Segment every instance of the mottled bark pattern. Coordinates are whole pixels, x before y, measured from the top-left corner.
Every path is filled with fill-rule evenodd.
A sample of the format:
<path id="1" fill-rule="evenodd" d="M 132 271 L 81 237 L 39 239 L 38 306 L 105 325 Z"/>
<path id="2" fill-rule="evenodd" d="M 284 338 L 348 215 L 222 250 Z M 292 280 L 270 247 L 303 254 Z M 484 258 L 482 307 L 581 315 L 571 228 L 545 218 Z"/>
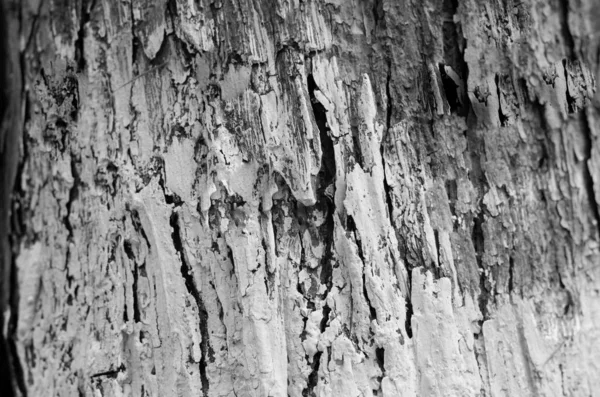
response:
<path id="1" fill-rule="evenodd" d="M 595 0 L 363 0 L 77 0 L 29 0 L 18 3 L 22 35 L 33 32 L 21 47 L 25 94 L 23 154 L 13 199 L 14 254 L 11 266 L 19 291 L 13 291 L 12 328 L 17 392 L 29 396 L 530 396 L 592 396 L 600 389 L 599 207 L 600 197 L 600 98 L 593 87 L 599 72 L 600 14 Z"/>

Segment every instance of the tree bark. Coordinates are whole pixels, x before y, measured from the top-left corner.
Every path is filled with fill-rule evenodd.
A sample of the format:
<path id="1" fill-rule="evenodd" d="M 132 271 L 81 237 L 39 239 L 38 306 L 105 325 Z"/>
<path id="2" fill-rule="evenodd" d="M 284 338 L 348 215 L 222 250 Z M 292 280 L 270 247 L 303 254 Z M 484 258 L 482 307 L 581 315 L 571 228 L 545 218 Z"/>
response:
<path id="1" fill-rule="evenodd" d="M 0 372 L 16 396 L 590 396 L 600 391 L 600 251 L 600 144 L 600 102 L 594 84 L 599 72 L 600 13 L 595 0 L 442 0 L 151 0 L 2 0 L 2 55 L 0 245 L 2 268 Z"/>

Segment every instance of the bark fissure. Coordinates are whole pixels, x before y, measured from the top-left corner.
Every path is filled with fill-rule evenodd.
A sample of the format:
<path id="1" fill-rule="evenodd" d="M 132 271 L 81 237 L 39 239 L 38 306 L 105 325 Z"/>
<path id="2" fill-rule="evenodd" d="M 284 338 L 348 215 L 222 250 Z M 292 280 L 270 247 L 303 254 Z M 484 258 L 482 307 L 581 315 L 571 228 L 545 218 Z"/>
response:
<path id="1" fill-rule="evenodd" d="M 439 64 L 439 69 L 445 94 L 449 104 L 451 112 L 463 117 L 467 118 L 470 108 L 470 102 L 467 94 L 468 68 L 464 58 L 464 49 L 466 45 L 461 26 L 456 20 L 459 4 L 458 0 L 444 0 L 442 5 L 443 13 L 443 23 L 442 27 L 444 62 Z"/>
<path id="2" fill-rule="evenodd" d="M 509 118 L 508 116 L 504 114 L 502 107 L 502 102 L 503 94 L 500 85 L 500 75 L 496 74 L 494 79 L 496 87 L 496 92 L 498 100 L 498 118 L 502 127 L 506 126 Z"/>
<path id="3" fill-rule="evenodd" d="M 150 251 L 152 250 L 152 246 L 143 227 L 139 216 L 139 212 L 135 209 L 130 209 L 126 207 L 126 210 L 129 212 L 134 230 L 143 238 L 145 243 L 148 248 L 149 252 Z"/>
<path id="4" fill-rule="evenodd" d="M 391 95 L 392 75 L 392 60 L 391 54 L 387 61 L 387 66 L 386 87 L 385 85 L 387 103 L 386 108 L 386 127 L 385 134 L 389 134 L 389 129 L 391 128 L 393 105 L 393 100 Z"/>
<path id="5" fill-rule="evenodd" d="M 386 203 L 388 216 L 392 224 L 394 224 L 394 214 L 393 212 L 394 208 L 393 199 L 393 195 L 392 190 L 387 181 L 385 166 L 384 167 L 384 177 L 383 182 L 384 192 L 384 196 Z M 385 162 L 385 158 L 383 154 L 383 148 L 381 154 L 382 158 L 382 162 L 386 163 Z"/>
<path id="6" fill-rule="evenodd" d="M 376 362 L 381 372 L 381 375 L 377 376 L 376 381 L 377 379 L 377 389 L 373 389 L 373 396 L 377 396 L 382 389 L 382 380 L 386 374 L 385 365 L 385 349 L 382 347 L 377 347 L 375 350 L 375 356 Z"/>
<path id="7" fill-rule="evenodd" d="M 133 269 L 132 274 L 133 278 L 132 283 L 133 312 L 133 317 L 135 323 L 140 322 L 140 314 L 138 298 L 138 283 L 139 273 L 137 260 L 133 251 L 130 240 L 124 240 L 124 249 L 126 253 L 132 264 Z"/>
<path id="8" fill-rule="evenodd" d="M 385 14 L 383 6 L 384 0 L 374 0 L 372 10 L 374 21 L 374 28 L 375 32 L 380 27 L 380 23 L 385 22 L 384 20 Z"/>
<path id="9" fill-rule="evenodd" d="M 405 330 L 408 338 L 413 338 L 412 321 L 412 317 L 414 313 L 413 308 L 411 296 L 407 296 L 405 299 L 406 316 L 405 323 Z M 412 277 L 411 272 L 408 272 L 408 283 L 411 289 L 412 287 L 411 283 L 412 281 Z"/>
<path id="10" fill-rule="evenodd" d="M 19 318 L 19 300 L 18 279 L 17 275 L 18 269 L 16 263 L 18 251 L 14 250 L 12 256 L 10 266 L 10 300 L 9 304 L 10 308 L 10 313 L 7 336 L 8 348 L 10 355 L 8 357 L 11 373 L 20 393 L 24 397 L 28 396 L 24 372 L 19 355 L 17 347 L 17 329 Z"/>
<path id="11" fill-rule="evenodd" d="M 508 288 L 508 294 L 510 295 L 513 293 L 514 289 L 514 258 L 512 254 L 509 258 L 509 267 Z"/>
<path id="12" fill-rule="evenodd" d="M 210 384 L 207 375 L 207 370 L 208 360 L 214 361 L 214 354 L 210 345 L 208 327 L 208 313 L 200 293 L 193 278 L 192 270 L 187 262 L 184 251 L 179 224 L 179 214 L 176 207 L 172 213 L 170 219 L 170 223 L 172 230 L 172 237 L 173 245 L 181 261 L 181 274 L 185 281 L 185 285 L 188 292 L 192 297 L 196 304 L 198 310 L 199 320 L 199 325 L 202 337 L 201 344 L 201 356 L 199 365 L 203 396 L 208 396 Z"/>
<path id="13" fill-rule="evenodd" d="M 385 119 L 386 123 L 384 132 L 380 146 L 380 153 L 383 170 L 383 179 L 384 197 L 386 204 L 387 214 L 391 224 L 395 226 L 394 211 L 393 192 L 388 182 L 388 168 L 386 164 L 387 158 L 385 151 L 386 145 L 392 144 L 392 128 L 393 100 L 391 92 L 392 88 L 392 59 L 390 55 L 387 61 L 387 70 L 385 90 L 386 94 L 386 110 Z M 404 327 L 408 337 L 412 339 L 412 321 L 413 309 L 411 293 L 412 289 L 412 267 L 405 257 L 404 264 L 407 271 L 407 293 L 404 297 L 405 301 L 405 322 Z M 397 228 L 395 231 L 398 237 L 399 252 L 403 252 L 400 242 L 403 237 L 397 234 Z M 361 260 L 365 263 L 362 254 L 362 250 L 359 246 Z M 356 234 L 355 227 L 354 225 L 354 233 Z"/>
<path id="14" fill-rule="evenodd" d="M 312 74 L 308 73 L 306 82 L 313 113 L 318 128 L 321 148 L 321 167 L 317 176 L 316 187 L 317 204 L 313 207 L 304 209 L 311 212 L 320 211 L 325 212 L 325 221 L 318 229 L 319 239 L 325 242 L 324 251 L 319 261 L 319 282 L 327 287 L 321 295 L 313 298 L 324 302 L 322 306 L 322 318 L 319 324 L 319 329 L 321 333 L 325 332 L 328 323 L 331 310 L 327 302 L 327 298 L 333 286 L 332 282 L 333 260 L 334 214 L 336 210 L 333 199 L 335 191 L 336 163 L 333 142 L 330 136 L 330 131 L 327 120 L 327 112 L 324 106 L 316 97 L 315 91 L 319 89 Z M 302 392 L 302 396 L 316 396 L 315 388 L 318 384 L 320 363 L 323 352 L 318 350 L 314 355 L 310 364 L 311 370 L 307 380 L 307 384 Z M 307 307 L 315 308 L 315 303 L 308 297 Z M 306 331 L 307 318 L 305 318 L 303 335 Z M 309 57 L 309 68 L 312 68 L 312 57 Z M 304 258 L 304 249 L 302 245 L 302 254 Z"/>
<path id="15" fill-rule="evenodd" d="M 432 272 L 437 279 L 441 278 L 444 274 L 443 275 L 442 260 L 442 256 L 441 247 L 439 239 L 439 231 L 435 228 L 433 232 L 437 256 L 436 260 L 437 262 L 437 266 L 432 267 Z"/>
<path id="16" fill-rule="evenodd" d="M 127 371 L 126 370 L 126 366 L 122 363 L 114 370 L 110 370 L 102 372 L 96 373 L 90 376 L 90 378 L 106 377 L 109 378 L 116 379 L 119 373 Z"/>
<path id="17" fill-rule="evenodd" d="M 595 140 L 590 128 L 586 112 L 583 112 L 580 117 L 583 130 L 583 136 L 585 140 L 584 144 L 585 152 L 583 162 L 585 163 L 584 170 L 584 184 L 589 206 L 593 216 L 598 236 L 600 236 L 600 211 L 596 197 L 594 180 L 592 175 L 594 171 L 591 168 L 590 164 L 592 161 L 592 150 L 594 146 Z"/>
<path id="18" fill-rule="evenodd" d="M 26 193 L 22 187 L 25 167 L 29 155 L 26 132 L 31 110 L 31 105 L 28 95 L 28 85 L 26 73 L 30 68 L 25 55 L 35 37 L 44 0 L 41 0 L 34 18 L 24 47 L 18 55 L 21 77 L 19 91 L 8 82 L 15 76 L 10 70 L 10 51 L 19 51 L 7 42 L 9 35 L 7 31 L 9 10 L 5 9 L 5 2 L 0 2 L 0 17 L 2 21 L 2 33 L 0 56 L 6 57 L 2 71 L 3 85 L 0 89 L 8 101 L 0 103 L 0 138 L 1 172 L 0 180 L 3 184 L 0 189 L 13 194 L 1 194 L 0 210 L 7 214 L 0 215 L 0 220 L 9 219 L 5 226 L 9 229 L 7 234 L 0 233 L 0 238 L 7 240 L 0 241 L 0 264 L 2 272 L 0 279 L 5 277 L 10 281 L 2 285 L 9 290 L 6 295 L 2 290 L 2 305 L 7 305 L 10 311 L 7 325 L 5 314 L 7 307 L 1 307 L 0 322 L 0 342 L 2 346 L 0 359 L 3 379 L 7 377 L 4 388 L 9 395 L 27 397 L 28 393 L 25 375 L 17 347 L 17 329 L 19 321 L 19 304 L 20 296 L 17 259 L 20 252 L 20 244 L 27 236 L 28 232 L 25 215 L 27 208 L 25 204 Z M 11 142 L 7 134 L 15 134 L 15 141 Z M 21 108 L 20 103 L 24 103 L 23 119 L 20 114 Z M 16 172 L 11 182 L 10 176 L 15 166 Z M 23 152 L 19 157 L 19 140 Z M 18 101 L 15 106 L 9 100 Z M 8 113 L 16 110 L 17 114 Z M 7 296 L 8 302 L 3 300 Z M 9 146 L 13 142 L 14 147 Z"/>
<path id="19" fill-rule="evenodd" d="M 441 62 L 438 66 L 442 82 L 444 93 L 449 106 L 452 113 L 457 113 L 462 106 L 462 99 L 459 94 L 459 84 L 455 80 L 450 77 L 446 71 L 447 66 L 442 63 Z"/>
<path id="20" fill-rule="evenodd" d="M 71 188 L 69 189 L 68 200 L 66 204 L 66 209 L 67 213 L 63 218 L 63 222 L 68 233 L 67 237 L 67 241 L 72 242 L 73 238 L 74 227 L 71 222 L 70 217 L 72 214 L 72 207 L 75 202 L 79 196 L 79 188 L 81 183 L 81 179 L 78 172 L 77 168 L 77 164 L 79 160 L 75 158 L 72 153 L 70 164 L 71 173 L 73 178 L 73 182 Z M 69 252 L 69 246 L 67 246 L 67 253 Z M 69 255 L 67 254 L 67 261 L 69 259 Z"/>
<path id="21" fill-rule="evenodd" d="M 316 397 L 318 396 L 315 391 L 316 386 L 317 387 L 319 379 L 319 373 L 321 357 L 323 352 L 317 351 L 313 357 L 312 362 L 310 366 L 311 370 L 310 374 L 308 375 L 307 384 L 306 388 L 302 392 L 302 397 Z"/>
<path id="22" fill-rule="evenodd" d="M 475 252 L 477 264 L 480 275 L 480 288 L 478 302 L 479 300 L 479 307 L 484 319 L 487 319 L 488 313 L 488 303 L 491 292 L 489 286 L 487 270 L 483 257 L 485 253 L 484 246 L 484 233 L 483 231 L 484 215 L 482 210 L 473 219 L 472 235 L 471 236 Z"/>
<path id="23" fill-rule="evenodd" d="M 558 13 L 560 21 L 561 30 L 562 36 L 565 41 L 565 51 L 570 61 L 575 58 L 575 43 L 569 24 L 570 7 L 569 0 L 559 0 L 559 6 L 560 12 Z"/>
<path id="24" fill-rule="evenodd" d="M 321 269 L 321 282 L 327 286 L 323 299 L 327 297 L 328 292 L 331 290 L 331 280 L 333 253 L 332 248 L 333 242 L 335 205 L 333 199 L 335 192 L 335 188 L 336 166 L 333 142 L 330 136 L 330 131 L 327 122 L 326 108 L 316 99 L 314 91 L 318 88 L 311 73 L 307 77 L 307 84 L 313 112 L 318 127 L 322 153 L 321 158 L 321 168 L 318 175 L 317 198 L 317 202 L 326 213 L 326 218 L 324 224 L 320 227 L 320 231 L 322 238 L 326 243 L 324 254 L 320 261 Z"/>
<path id="25" fill-rule="evenodd" d="M 395 223 L 393 210 L 394 208 L 392 190 L 387 179 L 387 171 L 385 151 L 385 147 L 387 144 L 391 144 L 392 135 L 390 129 L 391 129 L 393 106 L 393 100 L 391 95 L 392 73 L 392 58 L 388 59 L 386 82 L 386 98 L 387 102 L 386 109 L 386 124 L 380 146 L 380 153 L 383 170 L 383 178 L 384 196 L 387 207 L 388 217 L 391 223 Z M 411 288 L 410 283 L 407 288 Z"/>
<path id="26" fill-rule="evenodd" d="M 81 0 L 81 6 L 79 20 L 79 29 L 77 33 L 77 37 L 75 43 L 75 61 L 77 65 L 77 72 L 80 73 L 84 71 L 85 65 L 84 46 L 85 32 L 86 24 L 91 21 L 91 14 L 96 4 L 96 0 Z"/>

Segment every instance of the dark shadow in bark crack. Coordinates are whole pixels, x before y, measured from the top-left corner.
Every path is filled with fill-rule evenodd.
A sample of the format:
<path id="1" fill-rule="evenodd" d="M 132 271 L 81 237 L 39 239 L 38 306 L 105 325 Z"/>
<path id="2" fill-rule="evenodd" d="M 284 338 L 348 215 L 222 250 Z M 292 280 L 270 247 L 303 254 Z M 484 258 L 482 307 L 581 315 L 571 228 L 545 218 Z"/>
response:
<path id="1" fill-rule="evenodd" d="M 208 396 L 209 386 L 209 381 L 206 373 L 207 359 L 214 363 L 214 352 L 209 342 L 208 321 L 208 314 L 202 298 L 194 280 L 191 268 L 187 262 L 183 248 L 183 244 L 181 238 L 179 222 L 179 215 L 176 208 L 172 213 L 170 219 L 170 224 L 172 228 L 172 238 L 174 247 L 178 253 L 181 261 L 181 266 L 180 271 L 185 281 L 185 285 L 188 292 L 195 300 L 200 318 L 199 323 L 202 339 L 200 344 L 202 354 L 199 365 L 202 387 L 203 396 Z"/>

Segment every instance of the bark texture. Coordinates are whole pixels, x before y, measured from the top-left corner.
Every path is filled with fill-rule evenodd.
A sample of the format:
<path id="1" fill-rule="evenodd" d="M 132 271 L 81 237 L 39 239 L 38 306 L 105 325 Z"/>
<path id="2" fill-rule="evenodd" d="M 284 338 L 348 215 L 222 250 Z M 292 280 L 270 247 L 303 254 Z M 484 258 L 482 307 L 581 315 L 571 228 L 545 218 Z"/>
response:
<path id="1" fill-rule="evenodd" d="M 600 212 L 600 102 L 593 85 L 599 71 L 600 8 L 595 0 L 168 0 L 27 0 L 3 1 L 20 41 L 7 41 L 23 82 L 16 95 L 23 114 L 8 136 L 3 123 L 3 218 L 12 206 L 11 246 L 3 235 L 3 271 L 15 280 L 15 289 L 3 291 L 3 345 L 8 347 L 16 396 L 57 396 L 593 396 L 600 390 Z M 5 153 L 22 153 L 14 189 L 8 169 Z"/>

